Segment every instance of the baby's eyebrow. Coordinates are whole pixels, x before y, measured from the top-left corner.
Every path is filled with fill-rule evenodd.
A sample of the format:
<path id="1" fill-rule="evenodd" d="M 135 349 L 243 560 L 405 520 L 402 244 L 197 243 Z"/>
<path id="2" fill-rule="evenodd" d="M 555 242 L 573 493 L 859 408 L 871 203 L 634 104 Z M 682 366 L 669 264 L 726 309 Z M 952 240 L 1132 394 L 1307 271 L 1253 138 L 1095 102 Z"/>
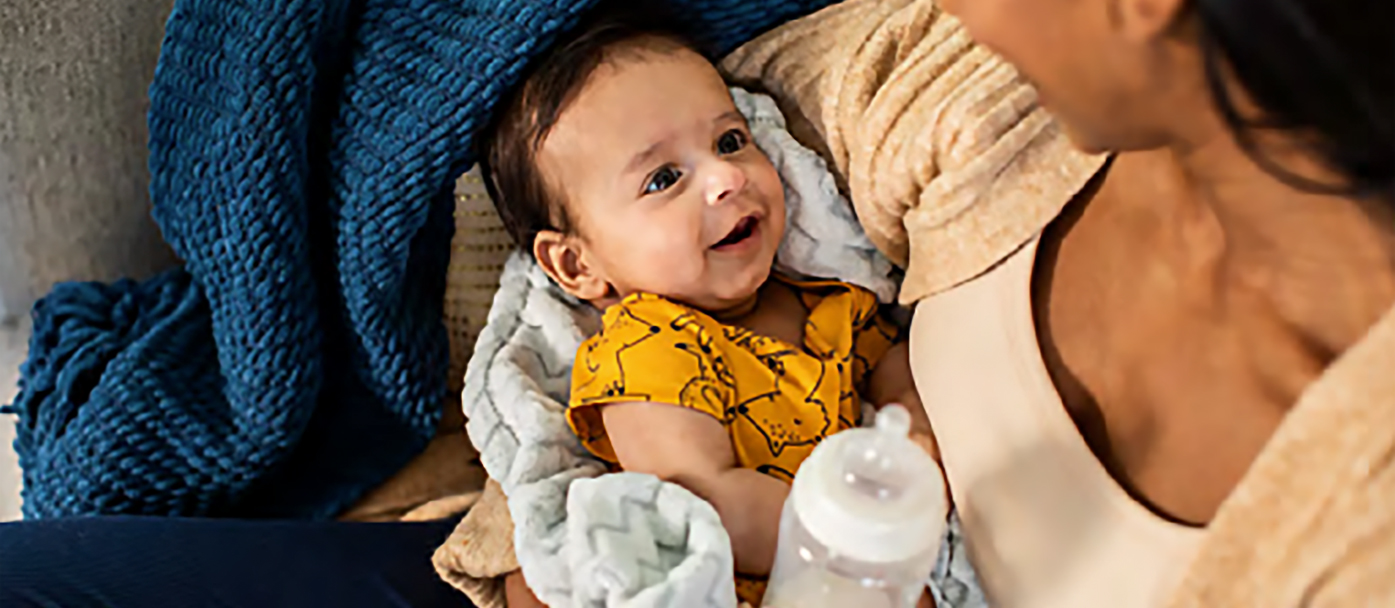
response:
<path id="1" fill-rule="evenodd" d="M 714 119 L 713 124 L 719 124 L 725 122 L 744 122 L 744 117 L 738 110 L 730 110 L 720 115 Z"/>
<path id="2" fill-rule="evenodd" d="M 649 163 L 651 159 L 659 153 L 669 141 L 667 138 L 656 142 L 633 156 L 624 169 L 622 174 L 627 174 L 637 171 Z M 730 110 L 719 115 L 712 121 L 714 125 L 729 122 L 745 123 L 745 118 L 738 110 Z"/>
<path id="3" fill-rule="evenodd" d="M 644 150 L 636 154 L 629 162 L 624 169 L 623 174 L 628 174 L 640 169 L 648 163 L 652 157 L 654 157 L 667 142 L 667 140 L 661 140 L 653 144 Z"/>

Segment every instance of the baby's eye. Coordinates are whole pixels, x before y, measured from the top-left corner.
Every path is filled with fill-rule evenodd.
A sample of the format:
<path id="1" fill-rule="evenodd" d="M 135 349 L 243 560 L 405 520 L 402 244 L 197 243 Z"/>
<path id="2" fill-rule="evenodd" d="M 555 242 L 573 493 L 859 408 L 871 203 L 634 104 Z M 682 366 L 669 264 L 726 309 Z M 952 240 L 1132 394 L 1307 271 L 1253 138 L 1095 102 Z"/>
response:
<path id="1" fill-rule="evenodd" d="M 747 141 L 747 135 L 742 131 L 738 129 L 732 129 L 722 134 L 717 143 L 717 151 L 724 155 L 736 153 L 745 148 Z"/>
<path id="2" fill-rule="evenodd" d="M 677 183 L 682 174 L 673 167 L 667 166 L 661 168 L 652 175 L 644 187 L 643 194 L 653 194 L 665 191 Z"/>

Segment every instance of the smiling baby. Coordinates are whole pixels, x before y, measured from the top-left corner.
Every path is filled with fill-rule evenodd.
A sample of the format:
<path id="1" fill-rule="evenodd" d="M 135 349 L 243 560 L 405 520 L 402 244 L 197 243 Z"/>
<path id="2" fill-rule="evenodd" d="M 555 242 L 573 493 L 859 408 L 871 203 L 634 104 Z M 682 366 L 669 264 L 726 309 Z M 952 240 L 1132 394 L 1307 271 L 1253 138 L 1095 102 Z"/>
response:
<path id="1" fill-rule="evenodd" d="M 485 156 L 489 187 L 504 223 L 520 247 L 530 250 L 543 270 L 566 292 L 604 311 L 602 330 L 585 342 L 576 359 L 567 418 L 589 451 L 626 471 L 649 473 L 681 485 L 714 505 L 732 541 L 740 599 L 757 605 L 775 553 L 779 518 L 793 475 L 820 440 L 859 423 L 862 402 L 906 404 L 928 430 L 911 379 L 905 345 L 870 291 L 839 281 L 794 279 L 771 271 L 786 225 L 782 180 L 768 158 L 757 148 L 717 69 L 667 21 L 618 2 L 604 4 L 532 70 L 496 121 Z"/>

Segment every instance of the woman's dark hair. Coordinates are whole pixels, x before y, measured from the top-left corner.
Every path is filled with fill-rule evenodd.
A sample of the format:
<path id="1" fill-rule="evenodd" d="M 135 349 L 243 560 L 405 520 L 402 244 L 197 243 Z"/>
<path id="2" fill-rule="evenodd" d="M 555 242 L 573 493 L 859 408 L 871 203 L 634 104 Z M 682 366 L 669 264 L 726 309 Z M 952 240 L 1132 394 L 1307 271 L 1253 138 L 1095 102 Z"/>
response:
<path id="1" fill-rule="evenodd" d="M 600 66 L 629 54 L 648 52 L 670 52 L 681 49 L 702 52 L 659 3 L 651 0 L 602 0 L 532 65 L 510 97 L 505 100 L 482 141 L 485 147 L 481 163 L 485 185 L 508 232 L 519 247 L 531 253 L 537 233 L 547 230 L 566 232 L 572 230 L 562 195 L 552 191 L 537 166 L 537 152 L 561 116 Z"/>
<path id="2" fill-rule="evenodd" d="M 1239 142 L 1263 168 L 1294 186 L 1309 191 L 1381 198 L 1395 202 L 1395 3 L 1390 0 L 1191 0 L 1200 26 L 1208 81 L 1220 112 Z M 1264 155 L 1256 144 L 1255 133 L 1270 128 L 1296 133 L 1311 141 L 1311 150 L 1344 180 L 1338 184 L 1300 175 Z M 1260 116 L 1242 116 L 1224 75 L 1231 74 L 1260 109 Z"/>

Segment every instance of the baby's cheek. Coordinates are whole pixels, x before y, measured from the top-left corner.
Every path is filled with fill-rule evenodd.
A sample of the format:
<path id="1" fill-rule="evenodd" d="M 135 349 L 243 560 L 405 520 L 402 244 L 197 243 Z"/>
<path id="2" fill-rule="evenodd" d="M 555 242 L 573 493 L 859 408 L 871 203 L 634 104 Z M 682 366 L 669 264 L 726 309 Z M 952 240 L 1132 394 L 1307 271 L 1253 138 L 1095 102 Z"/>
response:
<path id="1" fill-rule="evenodd" d="M 688 240 L 678 235 L 660 233 L 631 248 L 628 256 L 631 260 L 632 267 L 644 274 L 647 281 L 655 284 L 655 288 L 678 286 L 694 280 L 694 275 L 699 273 L 702 259 L 702 252 L 696 252 Z"/>
<path id="2" fill-rule="evenodd" d="M 767 159 L 751 173 L 751 181 L 764 201 L 770 216 L 783 223 L 785 202 L 784 191 L 784 186 L 778 173 Z"/>
<path id="3" fill-rule="evenodd" d="M 769 192 L 770 185 L 779 183 L 779 174 L 769 159 L 763 154 L 752 158 L 745 163 L 745 170 L 746 177 L 751 183 L 757 185 L 764 192 Z"/>

